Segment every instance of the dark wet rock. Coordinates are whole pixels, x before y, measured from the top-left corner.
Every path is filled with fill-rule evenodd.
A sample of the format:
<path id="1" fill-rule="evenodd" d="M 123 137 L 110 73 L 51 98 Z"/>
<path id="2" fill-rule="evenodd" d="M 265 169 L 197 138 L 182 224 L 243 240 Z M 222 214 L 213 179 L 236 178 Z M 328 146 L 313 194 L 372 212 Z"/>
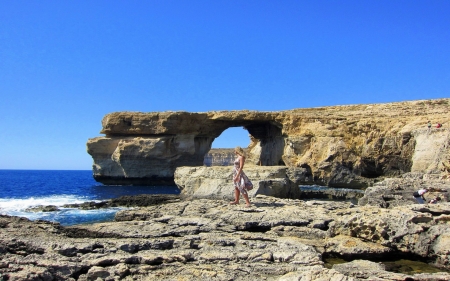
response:
<path id="1" fill-rule="evenodd" d="M 302 199 L 308 199 L 312 198 L 316 199 L 321 198 L 336 200 L 351 200 L 357 203 L 358 199 L 364 196 L 364 190 L 357 189 L 341 188 L 336 188 L 320 186 L 300 186 L 301 196 Z"/>
<path id="2" fill-rule="evenodd" d="M 159 195 L 145 194 L 140 195 L 130 196 L 123 196 L 110 200 L 110 206 L 114 207 L 118 206 L 133 207 L 143 207 L 148 206 L 157 205 L 169 202 L 173 202 L 179 200 L 179 195 Z"/>
<path id="3" fill-rule="evenodd" d="M 89 210 L 103 208 L 108 208 L 110 205 L 111 204 L 107 201 L 103 201 L 97 202 L 93 201 L 89 201 L 89 202 L 78 203 L 72 204 L 67 204 L 63 205 L 63 207 L 68 208 L 76 208 L 84 210 Z"/>
<path id="4" fill-rule="evenodd" d="M 58 207 L 53 205 L 49 205 L 43 206 L 44 205 L 41 205 L 30 208 L 27 208 L 26 211 L 29 212 L 49 212 L 58 211 L 59 209 Z"/>
<path id="5" fill-rule="evenodd" d="M 142 194 L 143 195 L 127 196 L 123 196 L 116 198 L 108 200 L 102 201 L 91 201 L 80 203 L 66 204 L 61 207 L 65 208 L 75 208 L 85 210 L 90 210 L 103 208 L 120 207 L 140 207 L 156 205 L 179 200 L 179 195 L 164 195 Z M 26 211 L 40 212 L 51 211 L 55 211 L 60 210 L 55 206 L 49 205 L 47 206 L 39 206 L 28 209 Z"/>

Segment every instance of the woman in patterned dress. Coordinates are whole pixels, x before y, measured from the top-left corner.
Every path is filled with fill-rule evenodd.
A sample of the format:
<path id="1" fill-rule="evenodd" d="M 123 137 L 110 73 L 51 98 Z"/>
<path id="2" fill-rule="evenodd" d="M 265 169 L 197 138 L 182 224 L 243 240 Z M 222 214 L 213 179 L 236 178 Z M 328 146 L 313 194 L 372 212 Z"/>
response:
<path id="1" fill-rule="evenodd" d="M 234 163 L 233 174 L 233 181 L 235 189 L 234 192 L 235 200 L 229 203 L 233 205 L 239 204 L 240 194 L 244 197 L 246 204 L 246 208 L 251 206 L 248 195 L 247 191 L 253 188 L 253 186 L 251 182 L 245 174 L 243 168 L 245 161 L 245 156 L 244 151 L 241 147 L 237 146 L 235 149 L 235 153 L 237 156 Z"/>

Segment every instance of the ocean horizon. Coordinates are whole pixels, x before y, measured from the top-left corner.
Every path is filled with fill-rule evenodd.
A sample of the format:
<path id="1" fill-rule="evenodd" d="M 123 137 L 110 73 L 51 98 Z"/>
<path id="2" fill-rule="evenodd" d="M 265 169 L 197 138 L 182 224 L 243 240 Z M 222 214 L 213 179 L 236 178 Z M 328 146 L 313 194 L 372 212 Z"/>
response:
<path id="1" fill-rule="evenodd" d="M 175 186 L 138 186 L 104 185 L 95 181 L 91 170 L 44 170 L 22 169 L 0 169 L 0 214 L 27 218 L 31 220 L 45 220 L 59 223 L 65 226 L 77 224 L 112 221 L 116 213 L 124 208 L 108 208 L 93 210 L 83 210 L 75 208 L 67 208 L 61 207 L 67 204 L 76 204 L 93 201 L 98 202 L 127 195 L 152 194 L 179 194 L 179 189 Z M 28 210 L 33 207 L 51 205 L 58 207 L 58 211 L 50 212 L 35 212 Z"/>

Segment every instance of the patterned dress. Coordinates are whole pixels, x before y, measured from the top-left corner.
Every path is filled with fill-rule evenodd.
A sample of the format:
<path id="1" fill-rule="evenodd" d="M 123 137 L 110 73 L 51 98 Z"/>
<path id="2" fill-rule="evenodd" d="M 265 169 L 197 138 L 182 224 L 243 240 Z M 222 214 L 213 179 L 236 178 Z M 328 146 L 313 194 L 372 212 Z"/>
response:
<path id="1" fill-rule="evenodd" d="M 238 181 L 234 182 L 234 186 L 243 194 L 247 194 L 247 191 L 252 189 L 253 185 L 249 179 L 245 174 L 243 170 L 242 170 L 239 177 Z M 233 175 L 233 179 L 237 174 L 239 170 L 240 166 L 240 157 L 237 157 L 234 162 Z"/>

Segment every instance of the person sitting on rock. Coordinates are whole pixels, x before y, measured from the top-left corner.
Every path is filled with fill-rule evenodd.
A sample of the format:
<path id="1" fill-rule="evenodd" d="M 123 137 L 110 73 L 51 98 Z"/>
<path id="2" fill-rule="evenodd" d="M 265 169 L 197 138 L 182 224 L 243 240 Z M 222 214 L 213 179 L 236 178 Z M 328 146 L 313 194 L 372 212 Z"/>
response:
<path id="1" fill-rule="evenodd" d="M 424 188 L 426 189 L 421 189 L 413 193 L 413 196 L 416 201 L 420 204 L 425 204 L 426 200 L 425 202 L 424 194 L 428 192 L 428 189 Z"/>
<path id="2" fill-rule="evenodd" d="M 435 198 L 430 200 L 429 203 L 432 204 L 436 204 L 437 202 L 441 200 L 441 199 L 439 196 Z"/>

